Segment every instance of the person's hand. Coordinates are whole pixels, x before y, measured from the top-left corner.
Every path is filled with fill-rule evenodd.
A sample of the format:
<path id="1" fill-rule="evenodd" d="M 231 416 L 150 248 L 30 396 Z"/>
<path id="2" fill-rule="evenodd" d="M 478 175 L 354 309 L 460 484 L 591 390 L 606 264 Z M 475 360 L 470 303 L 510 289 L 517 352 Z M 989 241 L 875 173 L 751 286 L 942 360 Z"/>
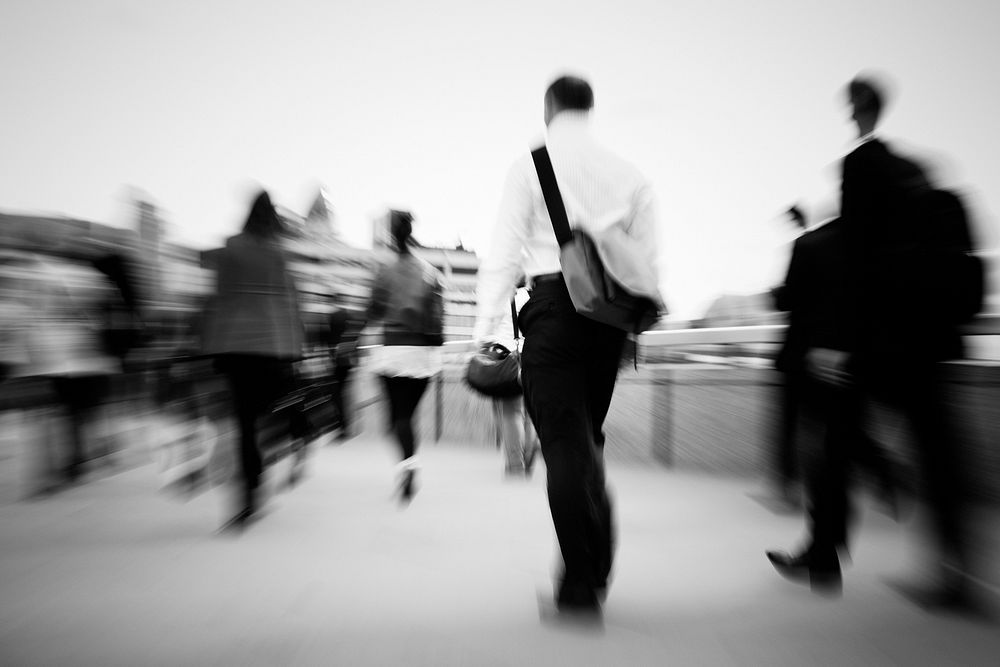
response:
<path id="1" fill-rule="evenodd" d="M 845 351 L 826 348 L 810 348 L 806 355 L 806 369 L 809 374 L 822 382 L 839 387 L 849 386 L 853 381 L 851 374 L 846 369 L 849 353 Z"/>
<path id="2" fill-rule="evenodd" d="M 502 344 L 501 340 L 498 336 L 492 335 L 485 335 L 478 338 L 475 340 L 477 350 L 485 350 L 490 348 L 494 345 L 499 343 Z"/>

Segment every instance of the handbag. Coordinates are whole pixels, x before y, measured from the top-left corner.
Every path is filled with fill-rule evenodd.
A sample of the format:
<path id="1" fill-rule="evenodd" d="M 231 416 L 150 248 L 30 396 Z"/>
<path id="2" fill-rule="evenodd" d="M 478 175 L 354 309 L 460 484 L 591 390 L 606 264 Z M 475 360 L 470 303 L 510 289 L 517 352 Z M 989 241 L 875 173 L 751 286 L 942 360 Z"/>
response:
<path id="1" fill-rule="evenodd" d="M 613 225 L 593 236 L 580 229 L 570 229 L 564 204 L 558 187 L 547 147 L 543 146 L 531 152 L 554 232 L 560 248 L 560 264 L 564 280 L 576 311 L 586 317 L 635 334 L 642 332 L 659 319 L 664 305 L 651 275 L 638 259 L 634 241 L 620 225 Z M 623 283 L 634 285 L 645 283 L 642 287 L 626 288 Z"/>
<path id="2" fill-rule="evenodd" d="M 520 353 L 516 348 L 512 351 L 497 342 L 487 348 L 483 348 L 472 355 L 466 367 L 465 380 L 468 385 L 479 394 L 489 397 L 498 398 L 516 397 L 522 394 L 520 379 Z M 511 298 L 511 310 L 515 342 L 520 341 L 515 301 Z"/>

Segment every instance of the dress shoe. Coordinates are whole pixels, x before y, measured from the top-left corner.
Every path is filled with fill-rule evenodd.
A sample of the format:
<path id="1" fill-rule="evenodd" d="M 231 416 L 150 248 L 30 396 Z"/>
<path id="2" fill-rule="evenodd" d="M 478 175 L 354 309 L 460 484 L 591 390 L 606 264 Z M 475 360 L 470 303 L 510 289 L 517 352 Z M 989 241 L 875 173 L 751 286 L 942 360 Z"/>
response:
<path id="1" fill-rule="evenodd" d="M 256 513 L 251 508 L 244 508 L 238 512 L 221 526 L 219 533 L 238 533 L 245 529 L 256 517 Z"/>
<path id="2" fill-rule="evenodd" d="M 417 488 L 415 481 L 415 470 L 411 468 L 402 471 L 399 484 L 399 495 L 401 504 L 408 504 L 416 493 Z"/>
<path id="3" fill-rule="evenodd" d="M 835 550 L 830 554 L 819 555 L 808 550 L 796 556 L 782 551 L 767 551 L 767 557 L 779 573 L 790 580 L 809 584 L 812 591 L 819 594 L 838 595 L 842 594 L 842 577 L 840 564 Z"/>

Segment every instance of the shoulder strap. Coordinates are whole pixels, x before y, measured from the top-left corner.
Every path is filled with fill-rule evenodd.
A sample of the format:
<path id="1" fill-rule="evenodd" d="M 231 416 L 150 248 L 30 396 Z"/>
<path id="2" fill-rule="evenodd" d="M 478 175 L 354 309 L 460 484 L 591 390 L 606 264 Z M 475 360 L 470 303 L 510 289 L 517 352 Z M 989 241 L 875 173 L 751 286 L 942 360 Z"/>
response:
<path id="1" fill-rule="evenodd" d="M 520 335 L 518 323 L 517 318 L 518 314 L 516 308 L 515 297 L 516 296 L 512 295 L 510 301 L 510 305 L 512 320 L 512 325 L 515 342 L 520 339 Z"/>
<path id="2" fill-rule="evenodd" d="M 547 147 L 543 145 L 531 153 L 553 229 L 560 247 L 569 242 L 572 237 L 565 208 L 556 179 Z"/>

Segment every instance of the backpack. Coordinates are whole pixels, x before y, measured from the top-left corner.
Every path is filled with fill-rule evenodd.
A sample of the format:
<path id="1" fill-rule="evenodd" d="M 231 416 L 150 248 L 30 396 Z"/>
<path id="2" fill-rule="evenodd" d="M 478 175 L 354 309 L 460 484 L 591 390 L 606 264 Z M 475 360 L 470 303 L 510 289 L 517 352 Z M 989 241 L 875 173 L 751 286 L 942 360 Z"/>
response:
<path id="1" fill-rule="evenodd" d="M 956 324 L 967 322 L 982 310 L 985 290 L 984 266 L 981 259 L 975 255 L 967 210 L 961 198 L 952 191 L 932 187 L 920 190 L 911 195 L 921 228 L 928 271 L 925 279 L 932 305 L 936 305 L 949 323 Z"/>

